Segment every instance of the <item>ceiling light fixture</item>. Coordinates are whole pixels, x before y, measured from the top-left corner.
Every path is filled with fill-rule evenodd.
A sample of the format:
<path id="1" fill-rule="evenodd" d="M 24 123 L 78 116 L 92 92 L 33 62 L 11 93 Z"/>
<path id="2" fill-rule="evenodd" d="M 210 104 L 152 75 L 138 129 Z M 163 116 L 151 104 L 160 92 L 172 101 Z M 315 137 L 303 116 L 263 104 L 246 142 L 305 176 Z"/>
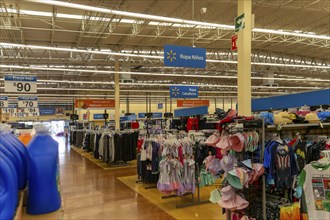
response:
<path id="1" fill-rule="evenodd" d="M 129 12 L 109 9 L 103 8 L 84 5 L 66 2 L 50 0 L 27 0 L 25 1 L 50 5 L 57 6 L 72 8 L 76 9 L 83 10 L 98 12 L 115 15 L 122 16 L 137 18 L 149 20 L 159 21 L 172 23 L 176 23 L 192 25 L 196 26 L 205 27 L 219 28 L 233 30 L 235 26 L 231 25 L 219 24 L 214 23 L 202 22 L 197 21 L 166 17 L 162 16 L 151 15 L 139 13 Z M 315 38 L 319 39 L 330 40 L 330 36 L 322 35 L 311 34 L 301 33 L 298 31 L 288 32 L 290 31 L 275 30 L 256 28 L 255 27 L 252 31 L 263 33 L 267 33 L 283 35 L 294 36 L 309 38 Z"/>
<path id="2" fill-rule="evenodd" d="M 93 50 L 87 49 L 64 48 L 58 47 L 41 46 L 33 45 L 16 44 L 12 43 L 0 42 L 0 46 L 5 47 L 27 48 L 34 49 L 52 50 L 55 51 L 72 52 L 83 53 L 94 54 L 111 55 L 115 56 L 136 57 L 142 58 L 159 59 L 164 59 L 164 56 L 145 55 L 141 55 L 129 53 L 114 52 L 108 51 Z M 251 62 L 252 65 L 262 65 L 271 66 L 288 67 L 309 68 L 330 69 L 330 66 L 307 65 L 288 64 L 270 63 L 269 63 Z M 237 61 L 219 60 L 209 59 L 205 60 L 208 62 L 215 63 L 222 63 L 237 64 Z"/>
<path id="3" fill-rule="evenodd" d="M 1 64 L 0 63 L 0 68 L 18 69 L 31 70 L 43 70 L 58 71 L 67 72 L 88 73 L 113 74 L 118 72 L 111 70 L 107 71 L 107 70 L 80 69 L 58 68 L 49 67 L 29 66 L 7 65 Z M 225 79 L 237 79 L 237 76 L 221 76 L 215 75 L 217 76 L 203 75 L 181 74 L 161 73 L 139 72 L 132 72 L 120 71 L 117 73 L 124 75 L 135 75 L 158 76 L 163 76 L 175 77 L 198 78 L 202 78 Z M 303 78 L 284 78 L 264 77 L 251 77 L 251 79 L 256 80 L 266 80 L 266 79 L 282 81 L 306 81 L 307 79 Z M 330 82 L 330 80 L 323 79 L 319 79 L 315 78 L 317 79 L 308 79 L 309 83 L 310 82 Z M 69 83 L 73 82 L 92 83 L 99 83 L 97 82 L 75 81 L 53 81 L 56 82 L 65 82 Z M 108 82 L 100 82 L 100 84 L 111 84 Z M 50 82 L 52 81 L 48 81 L 46 82 Z"/>

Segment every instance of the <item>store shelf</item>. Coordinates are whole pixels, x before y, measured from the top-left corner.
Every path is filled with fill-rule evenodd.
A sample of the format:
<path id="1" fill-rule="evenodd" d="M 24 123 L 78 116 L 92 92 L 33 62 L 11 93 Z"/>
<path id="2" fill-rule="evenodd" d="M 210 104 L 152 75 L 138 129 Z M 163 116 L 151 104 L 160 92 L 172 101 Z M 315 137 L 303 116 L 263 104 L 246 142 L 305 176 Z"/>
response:
<path id="1" fill-rule="evenodd" d="M 216 121 L 206 121 L 206 123 L 210 123 L 219 124 L 220 122 L 220 120 Z"/>
<path id="2" fill-rule="evenodd" d="M 306 123 L 307 124 L 293 124 L 281 125 L 282 129 L 285 128 L 294 128 L 309 127 L 320 127 L 322 126 L 318 123 L 314 123 L 310 124 Z M 278 127 L 274 125 L 270 125 L 266 127 L 268 128 L 266 129 L 275 129 Z M 322 123 L 323 127 L 328 126 L 330 126 L 330 123 Z"/>

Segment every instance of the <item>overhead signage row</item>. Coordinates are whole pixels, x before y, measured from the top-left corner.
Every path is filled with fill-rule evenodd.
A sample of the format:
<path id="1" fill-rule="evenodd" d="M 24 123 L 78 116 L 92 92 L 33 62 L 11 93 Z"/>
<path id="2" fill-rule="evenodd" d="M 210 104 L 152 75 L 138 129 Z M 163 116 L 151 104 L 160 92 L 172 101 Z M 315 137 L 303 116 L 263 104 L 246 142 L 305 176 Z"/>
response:
<path id="1" fill-rule="evenodd" d="M 198 98 L 198 86 L 170 86 L 170 98 Z"/>
<path id="2" fill-rule="evenodd" d="M 206 49 L 204 48 L 200 48 L 183 46 L 169 45 L 165 45 L 164 48 L 164 64 L 165 66 L 176 67 L 180 67 L 201 68 L 205 68 L 206 66 Z"/>
<path id="3" fill-rule="evenodd" d="M 5 75 L 4 80 L 4 84 L 5 92 L 18 93 L 37 93 L 37 76 L 19 76 L 9 75 Z"/>
<path id="4" fill-rule="evenodd" d="M 40 116 L 39 109 L 40 108 L 22 108 L 10 107 L 8 108 L 3 108 L 2 111 L 3 114 L 7 114 L 12 117 L 33 117 Z"/>
<path id="5" fill-rule="evenodd" d="M 75 108 L 78 109 L 110 109 L 115 107 L 115 100 L 113 99 L 79 99 L 75 100 Z"/>

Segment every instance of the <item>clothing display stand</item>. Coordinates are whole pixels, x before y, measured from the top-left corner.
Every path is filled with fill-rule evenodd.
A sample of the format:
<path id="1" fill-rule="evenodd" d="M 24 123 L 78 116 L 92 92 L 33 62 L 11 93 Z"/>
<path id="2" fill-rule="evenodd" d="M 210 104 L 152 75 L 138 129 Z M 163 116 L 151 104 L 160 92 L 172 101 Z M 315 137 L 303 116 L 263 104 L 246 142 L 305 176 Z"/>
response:
<path id="1" fill-rule="evenodd" d="M 122 161 L 115 161 L 117 162 L 113 162 L 109 163 L 109 166 L 112 167 L 123 167 L 131 165 L 130 164 L 126 162 Z"/>

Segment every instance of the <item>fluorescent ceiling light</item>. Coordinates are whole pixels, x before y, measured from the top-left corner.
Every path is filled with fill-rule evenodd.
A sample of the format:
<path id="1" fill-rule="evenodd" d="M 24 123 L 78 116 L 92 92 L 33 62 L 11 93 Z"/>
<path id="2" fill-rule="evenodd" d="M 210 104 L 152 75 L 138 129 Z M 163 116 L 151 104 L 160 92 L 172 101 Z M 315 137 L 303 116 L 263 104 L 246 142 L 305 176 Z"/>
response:
<path id="1" fill-rule="evenodd" d="M 158 76 L 166 76 L 175 77 L 198 78 L 202 78 L 225 79 L 237 79 L 237 76 L 216 76 L 204 75 L 182 74 L 161 73 L 139 72 L 133 72 L 117 71 L 119 72 L 108 70 L 110 71 L 104 70 L 82 69 L 57 68 L 49 67 L 30 66 L 30 67 L 25 66 L 21 66 L 5 65 L 0 64 L 0 68 L 18 69 L 35 70 L 45 70 L 56 71 L 67 72 L 90 73 L 111 74 L 118 73 L 124 75 L 135 75 Z M 297 79 L 291 78 L 285 78 L 263 77 L 251 77 L 251 79 L 256 80 L 266 80 L 264 79 L 283 81 L 304 81 L 308 80 L 310 82 L 330 82 L 330 80 L 322 79 L 315 79 L 295 78 Z M 96 83 L 103 84 L 113 84 L 113 82 L 96 82 L 90 81 L 92 82 L 80 81 L 65 81 L 67 80 L 57 81 L 53 80 L 53 81 L 46 80 L 46 82 L 50 82 L 71 83 L 87 83 L 92 84 Z M 39 82 L 43 82 L 43 80 L 39 80 Z"/>
<path id="2" fill-rule="evenodd" d="M 35 49 L 50 50 L 57 51 L 70 52 L 85 53 L 92 54 L 111 55 L 115 56 L 136 57 L 142 58 L 159 59 L 164 59 L 164 56 L 144 55 L 135 54 L 129 53 L 113 52 L 101 51 L 99 50 L 83 49 L 68 48 L 54 47 L 45 46 L 29 45 L 19 44 L 0 42 L 0 46 L 7 48 L 13 47 L 20 48 L 26 48 Z M 307 65 L 285 64 L 271 63 L 267 63 L 253 62 L 250 64 L 255 65 L 264 65 L 271 66 L 288 67 L 309 68 L 330 69 L 330 66 Z M 237 61 L 219 60 L 209 59 L 205 60 L 208 62 L 217 63 L 222 63 L 237 64 Z"/>
<path id="3" fill-rule="evenodd" d="M 166 22 L 171 23 L 175 23 L 191 25 L 199 27 L 205 27 L 226 29 L 233 30 L 235 25 L 229 25 L 212 23 L 196 21 L 183 19 L 152 15 L 115 10 L 78 4 L 51 0 L 26 0 L 26 1 L 44 4 L 72 8 L 82 10 L 98 12 L 115 15 L 122 16 L 137 18 L 156 21 Z M 315 38 L 319 39 L 330 40 L 330 36 L 311 34 L 313 33 L 303 33 L 300 31 L 292 31 L 272 30 L 268 29 L 254 28 L 252 31 L 263 33 L 267 33 L 283 35 L 303 37 L 306 38 Z M 157 23 L 153 25 L 158 25 Z"/>
<path id="4" fill-rule="evenodd" d="M 99 95 L 81 94 L 39 94 L 36 96 L 41 97 L 60 97 L 58 96 L 65 97 L 98 97 L 102 98 L 107 97 L 115 97 L 115 95 Z M 146 99 L 146 95 L 144 94 L 142 95 L 121 95 L 121 98 L 141 98 L 145 100 Z M 212 98 L 212 99 L 221 97 L 226 98 L 237 98 L 237 96 L 199 96 L 199 98 Z M 169 100 L 169 96 L 168 95 L 166 96 L 150 96 L 151 99 L 168 98 Z M 8 96 L 15 95 L 22 96 L 22 94 L 18 95 L 19 94 L 5 94 Z M 3 89 L 5 87 L 0 87 L 0 89 Z"/>
<path id="5" fill-rule="evenodd" d="M 210 88 L 237 88 L 237 86 L 233 85 L 224 85 L 204 84 L 178 84 L 158 83 L 141 83 L 137 82 L 139 83 L 120 83 L 120 85 L 125 86 L 148 86 L 163 87 L 167 87 L 175 85 L 178 86 L 187 86 L 193 85 L 203 88 L 201 87 Z M 320 87 L 297 87 L 289 86 L 285 87 L 281 86 L 274 87 L 262 86 L 252 86 L 252 88 L 267 89 L 292 89 L 311 90 L 315 90 L 324 89 Z M 81 88 L 65 88 L 61 87 L 61 89 L 69 90 L 86 91 L 109 91 L 109 89 L 95 89 L 91 88 L 87 89 Z M 38 90 L 57 90 L 60 88 L 45 88 L 39 87 Z M 0 88 L 4 89 L 4 87 L 0 87 Z M 147 89 L 146 92 L 148 92 Z"/>

